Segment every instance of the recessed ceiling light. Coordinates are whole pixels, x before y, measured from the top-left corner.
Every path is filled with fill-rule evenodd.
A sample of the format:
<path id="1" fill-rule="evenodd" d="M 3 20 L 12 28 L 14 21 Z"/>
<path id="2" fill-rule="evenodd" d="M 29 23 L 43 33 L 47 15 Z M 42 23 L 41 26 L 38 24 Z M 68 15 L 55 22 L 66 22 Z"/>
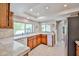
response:
<path id="1" fill-rule="evenodd" d="M 64 7 L 67 7 L 69 5 L 65 4 L 64 3 Z"/>
<path id="2" fill-rule="evenodd" d="M 45 8 L 48 9 L 48 7 Z"/>
<path id="3" fill-rule="evenodd" d="M 30 19 L 30 17 L 27 17 L 27 19 Z"/>
<path id="4" fill-rule="evenodd" d="M 42 16 L 40 17 L 37 18 L 39 19 L 44 19 L 46 17 Z"/>
<path id="5" fill-rule="evenodd" d="M 33 9 L 30 9 L 30 11 L 33 11 Z"/>
<path id="6" fill-rule="evenodd" d="M 39 15 L 39 13 L 36 14 Z"/>

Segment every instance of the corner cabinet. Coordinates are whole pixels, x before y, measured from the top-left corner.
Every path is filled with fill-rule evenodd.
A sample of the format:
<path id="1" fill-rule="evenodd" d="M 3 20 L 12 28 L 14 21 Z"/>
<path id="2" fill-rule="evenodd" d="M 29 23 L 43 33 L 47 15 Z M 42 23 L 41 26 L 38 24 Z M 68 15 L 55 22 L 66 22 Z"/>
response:
<path id="1" fill-rule="evenodd" d="M 13 28 L 13 23 L 12 18 L 13 20 L 12 16 L 13 14 L 14 13 L 10 12 L 10 4 L 8 3 L 0 3 L 0 28 Z"/>
<path id="2" fill-rule="evenodd" d="M 42 44 L 48 45 L 47 44 L 47 35 L 46 34 L 42 34 Z"/>

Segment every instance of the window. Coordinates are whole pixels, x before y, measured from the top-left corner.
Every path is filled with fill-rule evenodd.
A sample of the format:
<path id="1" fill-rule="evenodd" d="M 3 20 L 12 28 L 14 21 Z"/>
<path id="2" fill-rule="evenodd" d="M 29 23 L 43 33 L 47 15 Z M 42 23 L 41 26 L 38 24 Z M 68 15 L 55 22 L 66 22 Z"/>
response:
<path id="1" fill-rule="evenodd" d="M 29 24 L 17 22 L 14 22 L 14 35 L 19 35 L 28 34 L 33 32 L 33 24 Z"/>
<path id="2" fill-rule="evenodd" d="M 26 30 L 27 35 L 28 33 L 32 33 L 33 31 L 33 25 L 31 24 L 26 24 L 26 28 L 25 26 Z"/>
<path id="3" fill-rule="evenodd" d="M 16 35 L 20 35 L 25 33 L 24 28 L 25 24 L 23 23 L 14 22 L 14 34 Z"/>
<path id="4" fill-rule="evenodd" d="M 51 32 L 51 30 L 50 25 L 46 24 L 42 24 L 42 31 L 45 32 Z"/>

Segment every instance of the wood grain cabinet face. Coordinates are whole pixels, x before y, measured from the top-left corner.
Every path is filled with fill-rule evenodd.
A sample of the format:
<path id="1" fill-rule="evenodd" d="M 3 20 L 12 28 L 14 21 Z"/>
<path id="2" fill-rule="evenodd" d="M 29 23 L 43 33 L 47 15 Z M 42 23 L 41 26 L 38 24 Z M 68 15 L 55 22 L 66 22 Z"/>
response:
<path id="1" fill-rule="evenodd" d="M 41 38 L 42 40 L 41 34 L 39 35 L 37 35 L 37 45 L 41 44 Z"/>
<path id="2" fill-rule="evenodd" d="M 43 34 L 42 37 L 42 43 L 47 45 L 47 35 Z"/>
<path id="3" fill-rule="evenodd" d="M 27 40 L 27 46 L 31 48 L 32 50 L 33 46 L 33 41 L 32 37 L 28 37 Z"/>
<path id="4" fill-rule="evenodd" d="M 47 35 L 43 35 L 43 37 L 41 34 L 39 35 L 32 36 L 27 38 L 27 43 L 28 47 L 30 47 L 32 49 L 41 44 L 47 44 Z"/>
<path id="5" fill-rule="evenodd" d="M 13 12 L 10 12 L 9 15 L 8 26 L 8 28 L 13 28 Z"/>
<path id="6" fill-rule="evenodd" d="M 34 49 L 37 45 L 37 37 L 35 35 L 33 38 L 33 47 Z"/>
<path id="7" fill-rule="evenodd" d="M 79 46 L 77 44 L 76 47 L 76 56 L 79 56 Z"/>
<path id="8" fill-rule="evenodd" d="M 9 3 L 0 3 L 0 28 L 13 28 L 12 26 L 13 26 L 12 23 L 14 22 L 12 21 L 13 18 L 12 17 L 11 13 L 10 13 L 10 4 Z M 12 18 L 12 19 L 11 19 Z"/>

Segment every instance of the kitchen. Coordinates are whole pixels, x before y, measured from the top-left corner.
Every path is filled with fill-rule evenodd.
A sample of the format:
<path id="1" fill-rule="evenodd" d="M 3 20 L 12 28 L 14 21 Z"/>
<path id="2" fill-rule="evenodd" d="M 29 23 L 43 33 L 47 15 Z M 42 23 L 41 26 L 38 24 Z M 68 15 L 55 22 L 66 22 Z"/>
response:
<path id="1" fill-rule="evenodd" d="M 73 16 L 78 17 L 78 13 L 79 9 L 78 8 L 79 4 L 68 4 L 68 7 L 66 6 L 67 4 L 62 3 L 58 4 L 52 4 L 54 3 L 48 4 L 44 3 L 46 4 L 35 3 L 37 4 L 29 3 L 31 4 L 27 3 L 25 4 L 21 3 L 17 4 L 18 3 L 0 3 L 0 55 L 3 56 L 3 55 L 6 56 L 26 56 L 30 55 L 29 56 L 33 54 L 35 55 L 39 55 L 39 52 L 38 53 L 38 54 L 31 52 L 32 51 L 40 45 L 42 44 L 47 46 L 44 48 L 50 49 L 49 48 L 50 46 L 51 48 L 50 50 L 54 53 L 53 54 L 49 51 L 50 53 L 48 54 L 54 56 L 58 56 L 60 55 L 60 56 L 64 55 L 65 56 L 70 55 L 68 56 L 73 55 L 75 54 L 73 53 L 75 52 L 71 53 L 72 51 L 71 49 L 73 46 L 70 48 L 71 44 L 69 40 L 70 40 L 72 36 L 67 36 L 72 34 L 68 32 L 71 32 L 71 22 L 72 22 L 73 25 L 73 21 L 75 20 L 71 21 L 69 21 L 68 22 L 67 17 L 69 17 L 73 18 Z M 77 23 L 77 24 L 72 26 L 76 26 L 77 26 L 74 30 L 73 31 L 77 29 L 78 26 L 78 24 L 76 21 L 75 23 Z M 54 6 L 56 6 L 56 9 L 53 10 Z M 36 50 L 36 51 L 42 48 L 40 46 L 40 48 Z M 41 13 L 39 9 L 39 8 L 41 8 Z M 69 23 L 70 25 L 69 29 L 68 30 Z M 45 54 L 41 54 L 40 52 L 40 55 L 44 55 Z M 56 54 L 54 51 L 57 51 Z M 75 28 L 73 27 L 72 27 L 72 29 Z M 75 36 L 77 36 L 76 33 Z M 63 48 L 63 49 L 61 48 L 62 46 Z M 62 51 L 63 51 L 62 54 L 61 51 Z M 57 53 L 61 53 L 61 54 L 59 54 Z M 46 47 L 48 46 L 48 48 Z M 74 49 L 72 50 L 74 51 Z M 48 51 L 47 49 L 46 51 Z M 48 55 L 47 53 L 46 55 Z M 58 8 L 60 9 L 57 9 Z M 58 13 L 59 12 L 61 13 Z M 53 49 L 53 52 L 52 50 Z"/>

